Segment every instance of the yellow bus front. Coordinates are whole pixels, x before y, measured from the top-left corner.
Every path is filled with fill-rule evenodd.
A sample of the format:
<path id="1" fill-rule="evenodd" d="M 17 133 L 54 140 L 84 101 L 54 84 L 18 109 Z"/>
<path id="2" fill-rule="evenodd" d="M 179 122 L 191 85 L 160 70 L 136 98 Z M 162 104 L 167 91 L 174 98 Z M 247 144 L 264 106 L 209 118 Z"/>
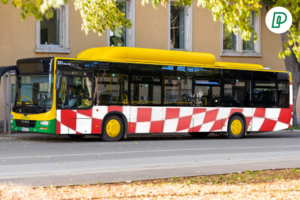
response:
<path id="1" fill-rule="evenodd" d="M 11 131 L 34 132 L 54 134 L 56 133 L 56 118 L 55 95 L 53 81 L 55 77 L 54 68 L 54 58 L 33 58 L 31 59 L 23 59 L 17 61 L 17 66 L 21 72 L 21 76 L 16 76 L 15 81 L 14 102 L 10 118 L 11 122 Z"/>

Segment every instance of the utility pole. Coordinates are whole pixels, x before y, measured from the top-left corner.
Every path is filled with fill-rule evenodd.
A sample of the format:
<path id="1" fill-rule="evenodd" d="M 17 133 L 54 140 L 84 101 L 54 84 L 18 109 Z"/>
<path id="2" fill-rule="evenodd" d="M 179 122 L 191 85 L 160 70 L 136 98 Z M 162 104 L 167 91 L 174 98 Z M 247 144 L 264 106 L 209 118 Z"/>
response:
<path id="1" fill-rule="evenodd" d="M 4 79 L 3 82 L 3 87 L 4 103 L 4 123 L 3 121 L 4 129 L 4 133 L 7 133 L 7 107 L 6 98 L 7 100 L 6 95 L 6 75 L 4 75 L 3 78 Z"/>
<path id="2" fill-rule="evenodd" d="M 8 133 L 11 134 L 11 127 L 10 123 L 11 117 L 10 118 L 11 114 L 11 110 L 12 98 L 12 91 L 11 76 L 11 72 L 8 72 L 8 114 L 7 112 L 8 116 L 7 120 L 8 128 Z"/>

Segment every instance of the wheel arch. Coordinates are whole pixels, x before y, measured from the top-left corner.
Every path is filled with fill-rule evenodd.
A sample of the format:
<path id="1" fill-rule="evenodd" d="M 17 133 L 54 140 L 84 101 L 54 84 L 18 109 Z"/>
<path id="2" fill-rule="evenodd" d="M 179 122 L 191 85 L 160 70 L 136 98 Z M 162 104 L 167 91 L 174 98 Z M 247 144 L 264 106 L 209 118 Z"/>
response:
<path id="1" fill-rule="evenodd" d="M 125 115 L 122 113 L 118 111 L 114 111 L 107 113 L 104 117 L 101 123 L 101 135 L 104 131 L 104 123 L 109 116 L 113 115 L 117 115 L 122 118 L 122 119 L 124 123 L 125 129 L 124 136 L 122 137 L 126 138 L 128 131 L 128 121 Z"/>

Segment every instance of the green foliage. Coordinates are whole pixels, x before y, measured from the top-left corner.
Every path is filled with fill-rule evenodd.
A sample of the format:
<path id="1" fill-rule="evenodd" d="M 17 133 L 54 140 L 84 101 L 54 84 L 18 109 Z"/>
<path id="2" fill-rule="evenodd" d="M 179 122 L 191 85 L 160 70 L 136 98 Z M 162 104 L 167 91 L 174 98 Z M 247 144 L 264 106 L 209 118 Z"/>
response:
<path id="1" fill-rule="evenodd" d="M 249 41 L 253 37 L 254 41 L 258 40 L 257 39 L 257 34 L 254 30 L 251 23 L 249 23 L 249 18 L 254 11 L 259 16 L 259 10 L 262 6 L 259 4 L 260 0 L 233 0 L 229 1 L 223 0 L 216 1 L 204 0 L 198 0 L 198 5 L 208 9 L 212 12 L 214 21 L 217 21 L 218 19 L 224 23 L 230 31 L 236 34 L 239 30 L 241 32 L 241 36 L 245 41 Z"/>
<path id="2" fill-rule="evenodd" d="M 284 49 L 279 53 L 279 58 L 285 58 L 285 56 L 287 56 L 291 55 L 291 50 L 292 50 L 296 57 L 299 63 L 300 59 L 300 48 L 299 44 L 300 40 L 300 29 L 299 31 L 300 24 L 300 20 L 299 22 L 300 16 L 300 9 L 299 4 L 300 6 L 300 0 L 286 1 L 288 0 L 278 0 L 273 4 L 274 8 L 276 6 L 286 7 L 285 8 L 290 11 L 291 14 L 293 19 L 293 23 L 287 34 L 287 41 L 284 45 Z M 270 2 L 270 0 L 268 1 L 264 1 L 266 2 Z"/>
<path id="3" fill-rule="evenodd" d="M 83 29 L 87 35 L 91 30 L 100 35 L 108 28 L 112 30 L 117 28 L 121 33 L 123 25 L 124 26 L 129 29 L 131 26 L 130 20 L 126 19 L 125 14 L 120 11 L 117 7 L 116 1 L 98 0 L 75 0 L 74 5 L 75 3 L 75 9 L 80 11 L 82 19 L 82 31 Z"/>
<path id="4" fill-rule="evenodd" d="M 37 20 L 42 20 L 42 16 L 45 15 L 47 19 L 51 18 L 53 15 L 52 7 L 57 9 L 58 8 L 62 5 L 68 3 L 68 0 L 56 0 L 50 1 L 44 0 L 46 1 L 40 0 L 24 0 L 26 1 L 20 0 L 12 0 L 11 4 L 15 7 L 20 9 L 21 11 L 21 19 L 24 20 L 29 16 L 34 16 Z M 6 5 L 11 1 L 7 0 L 1 0 L 1 2 L 5 5 Z"/>

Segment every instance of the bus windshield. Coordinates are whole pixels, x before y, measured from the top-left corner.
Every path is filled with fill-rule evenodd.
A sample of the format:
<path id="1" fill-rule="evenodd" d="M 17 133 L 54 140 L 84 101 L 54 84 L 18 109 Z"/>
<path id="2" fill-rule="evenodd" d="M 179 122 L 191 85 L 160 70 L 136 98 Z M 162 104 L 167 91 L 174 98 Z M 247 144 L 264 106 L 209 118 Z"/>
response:
<path id="1" fill-rule="evenodd" d="M 15 101 L 13 111 L 17 113 L 42 113 L 46 112 L 50 110 L 52 106 L 52 102 L 53 80 L 53 75 L 23 75 L 20 81 L 17 85 L 15 95 Z"/>

